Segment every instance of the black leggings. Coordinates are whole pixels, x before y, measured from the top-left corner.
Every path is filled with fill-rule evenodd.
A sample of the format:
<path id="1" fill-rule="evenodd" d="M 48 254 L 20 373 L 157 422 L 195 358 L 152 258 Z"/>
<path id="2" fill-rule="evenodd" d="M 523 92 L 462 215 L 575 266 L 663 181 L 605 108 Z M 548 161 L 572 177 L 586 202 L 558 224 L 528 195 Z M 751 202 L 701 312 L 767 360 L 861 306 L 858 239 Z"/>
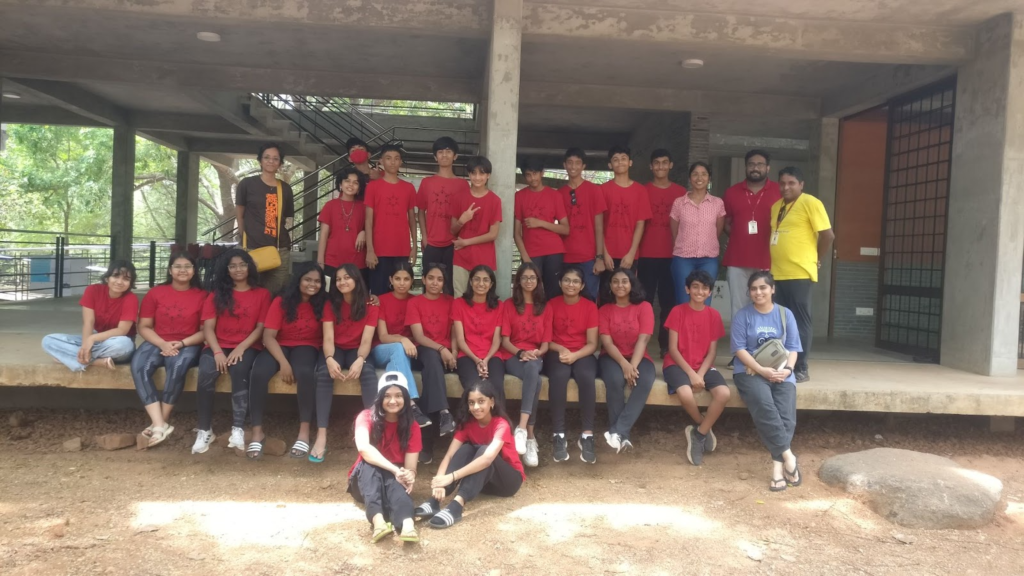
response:
<path id="1" fill-rule="evenodd" d="M 596 391 L 595 384 L 598 368 L 597 359 L 592 355 L 586 356 L 569 365 L 562 363 L 557 352 L 549 350 L 544 361 L 544 367 L 549 379 L 549 401 L 552 418 L 553 432 L 557 434 L 566 432 L 565 419 L 568 382 L 570 378 L 574 379 L 578 389 L 582 426 L 582 430 L 593 430 L 596 410 Z"/>
<path id="2" fill-rule="evenodd" d="M 330 375 L 326 365 L 326 357 L 321 356 L 317 364 L 315 398 L 318 427 L 327 427 L 334 391 L 334 380 Z M 360 379 L 361 395 L 364 408 L 369 408 L 373 406 L 377 393 L 377 381 L 376 369 L 373 363 L 367 357 L 360 372 Z M 333 357 L 344 370 L 348 369 L 358 356 L 358 349 L 344 349 L 336 348 Z M 300 397 L 300 422 L 309 422 L 312 411 L 312 396 L 310 396 L 310 404 L 304 407 Z"/>
<path id="3" fill-rule="evenodd" d="M 216 382 L 221 375 L 216 366 L 216 359 L 211 348 L 205 348 L 200 356 L 198 373 L 197 394 L 198 429 L 202 431 L 210 431 L 212 426 Z M 244 427 L 245 417 L 248 410 L 250 377 L 253 364 L 259 353 L 256 349 L 247 348 L 237 363 L 228 367 L 228 373 L 231 379 L 233 427 Z M 233 349 L 224 347 L 223 352 L 225 356 L 230 355 Z"/>
<path id="4" fill-rule="evenodd" d="M 280 367 L 277 361 L 267 350 L 263 350 L 254 361 L 250 381 L 249 397 L 250 401 L 250 418 L 252 426 L 261 426 L 267 398 L 269 381 L 278 372 Z M 292 368 L 297 384 L 300 408 L 305 391 L 311 395 L 315 381 L 314 373 L 318 357 L 320 353 L 318 349 L 312 346 L 297 346 L 293 347 L 281 346 L 282 352 Z"/>
<path id="5" fill-rule="evenodd" d="M 486 379 L 491 382 L 494 387 L 499 398 L 503 405 L 505 400 L 504 382 L 505 370 L 504 361 L 495 356 L 488 361 L 487 365 L 489 377 Z M 457 372 L 461 383 L 464 390 L 480 379 L 475 363 L 468 356 L 464 356 L 457 359 Z"/>
<path id="6" fill-rule="evenodd" d="M 422 364 L 421 377 L 421 383 L 419 403 L 421 410 L 426 414 L 432 414 L 449 408 L 445 378 L 447 370 L 438 351 L 424 346 L 418 346 L 417 360 Z"/>
<path id="7" fill-rule="evenodd" d="M 458 478 L 457 493 L 467 503 L 474 499 L 480 492 L 501 497 L 510 497 L 517 493 L 523 482 L 523 478 L 520 472 L 502 458 L 500 453 L 487 468 L 464 478 Z M 449 472 L 459 470 L 485 454 L 488 445 L 481 445 L 463 444 L 452 457 L 447 468 Z M 450 495 L 456 487 L 455 483 L 446 487 L 446 495 Z"/>
<path id="8" fill-rule="evenodd" d="M 364 503 L 367 520 L 372 523 L 372 518 L 377 514 L 382 514 L 386 522 L 390 522 L 400 530 L 402 522 L 413 517 L 414 505 L 410 495 L 392 473 L 360 460 L 349 479 L 348 491 L 358 503 Z"/>
<path id="9" fill-rule="evenodd" d="M 557 253 L 544 256 L 530 258 L 540 271 L 546 300 L 550 300 L 556 296 L 560 296 L 561 292 L 558 281 L 563 265 L 564 253 Z"/>

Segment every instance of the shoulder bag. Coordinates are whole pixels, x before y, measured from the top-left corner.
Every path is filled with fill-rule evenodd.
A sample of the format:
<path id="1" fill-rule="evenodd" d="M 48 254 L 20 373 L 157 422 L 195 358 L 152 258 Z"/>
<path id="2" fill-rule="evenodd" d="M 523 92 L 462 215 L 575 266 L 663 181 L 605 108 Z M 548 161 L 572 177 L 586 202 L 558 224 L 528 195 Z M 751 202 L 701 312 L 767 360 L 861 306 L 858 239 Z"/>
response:
<path id="1" fill-rule="evenodd" d="M 778 306 L 780 311 L 782 338 L 776 338 L 770 339 L 765 342 L 754 351 L 752 355 L 754 359 L 760 366 L 779 370 L 786 366 L 788 359 L 789 352 L 785 348 L 784 343 L 786 336 L 786 308 Z"/>
<path id="2" fill-rule="evenodd" d="M 248 251 L 247 246 L 247 239 L 244 229 L 244 224 L 243 222 L 242 241 L 243 239 L 242 247 L 247 250 L 256 264 L 258 272 L 264 272 L 278 268 L 282 263 L 279 251 L 283 208 L 282 197 L 282 185 L 280 180 L 277 181 L 277 204 L 278 208 L 277 221 L 278 227 L 277 246 L 265 246 Z"/>

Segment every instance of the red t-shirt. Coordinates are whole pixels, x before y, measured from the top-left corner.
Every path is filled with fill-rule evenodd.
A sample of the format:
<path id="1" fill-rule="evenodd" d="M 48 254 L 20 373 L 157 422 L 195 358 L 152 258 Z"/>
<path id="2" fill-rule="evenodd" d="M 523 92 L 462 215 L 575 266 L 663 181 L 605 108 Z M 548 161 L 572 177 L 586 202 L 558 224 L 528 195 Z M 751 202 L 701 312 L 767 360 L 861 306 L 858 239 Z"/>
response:
<path id="1" fill-rule="evenodd" d="M 475 421 L 468 422 L 459 427 L 455 432 L 453 438 L 463 443 L 477 446 L 490 445 L 494 439 L 499 438 L 504 442 L 500 454 L 501 458 L 519 472 L 524 480 L 526 479 L 524 468 L 516 451 L 509 422 L 502 417 L 493 417 L 487 426 L 481 426 Z"/>
<path id="2" fill-rule="evenodd" d="M 339 198 L 328 201 L 321 210 L 318 221 L 327 224 L 330 228 L 324 256 L 324 261 L 327 266 L 337 268 L 346 263 L 351 263 L 360 268 L 366 268 L 365 255 L 365 250 L 356 250 L 356 241 L 359 234 L 365 230 L 365 203 L 358 201 L 344 201 Z"/>
<path id="3" fill-rule="evenodd" d="M 565 303 L 564 297 L 557 297 L 548 302 L 547 307 L 551 309 L 552 321 L 552 342 L 559 344 L 572 352 L 576 352 L 587 344 L 587 329 L 599 327 L 599 318 L 597 306 L 591 301 L 585 298 L 580 298 L 576 304 L 570 305 Z"/>
<path id="4" fill-rule="evenodd" d="M 398 299 L 392 291 L 379 297 L 379 318 L 384 320 L 389 334 L 412 338 L 411 331 L 406 323 L 406 318 L 408 306 L 410 302 L 414 297 L 410 296 L 404 299 Z M 381 343 L 375 334 L 374 345 Z"/>
<path id="5" fill-rule="evenodd" d="M 646 188 L 635 181 L 629 187 L 622 187 L 610 180 L 601 186 L 607 207 L 604 224 L 605 240 L 605 252 L 615 259 L 622 259 L 632 246 L 633 235 L 639 220 L 650 220 L 652 216 Z"/>
<path id="6" fill-rule="evenodd" d="M 639 249 L 639 257 L 648 258 L 672 258 L 675 241 L 671 234 L 670 221 L 670 214 L 673 203 L 676 199 L 686 194 L 686 188 L 675 183 L 670 183 L 668 188 L 658 188 L 653 182 L 646 185 L 651 212 L 651 219 L 647 221 Z"/>
<path id="7" fill-rule="evenodd" d="M 220 347 L 227 349 L 234 349 L 251 334 L 258 324 L 264 322 L 271 302 L 271 295 L 269 291 L 260 287 L 252 287 L 247 291 L 233 291 L 233 305 L 232 310 L 218 314 L 215 305 L 215 295 L 211 293 L 207 297 L 202 309 L 201 320 L 205 321 L 216 318 L 215 333 Z M 258 341 L 253 344 L 252 349 L 262 349 L 262 342 Z"/>
<path id="8" fill-rule="evenodd" d="M 286 322 L 281 297 L 277 297 L 272 301 L 264 322 L 265 329 L 277 330 L 277 340 L 279 345 L 291 347 L 298 346 L 312 346 L 318 349 L 322 348 L 323 339 L 322 320 L 317 320 L 312 306 L 308 301 L 298 304 L 296 318 L 293 322 Z M 324 306 L 324 320 L 330 313 L 330 303 Z"/>
<path id="9" fill-rule="evenodd" d="M 771 216 L 772 206 L 781 199 L 781 193 L 778 183 L 767 179 L 762 189 L 756 196 L 750 193 L 745 180 L 727 189 L 723 198 L 727 219 L 731 219 L 731 230 L 727 247 L 722 262 L 724 266 L 742 267 L 766 270 L 771 269 L 770 237 L 771 233 Z M 750 221 L 757 221 L 757 234 L 749 234 Z"/>
<path id="10" fill-rule="evenodd" d="M 579 263 L 594 260 L 597 253 L 595 230 L 595 217 L 605 212 L 607 208 L 604 195 L 599 186 L 591 182 L 584 180 L 580 186 L 575 191 L 575 206 L 573 202 L 572 189 L 567 184 L 558 190 L 566 210 L 570 224 L 570 233 L 563 241 L 565 249 L 564 263 Z"/>
<path id="11" fill-rule="evenodd" d="M 202 310 L 207 296 L 206 292 L 197 288 L 192 288 L 182 291 L 175 290 L 172 285 L 159 285 L 150 289 L 143 299 L 139 317 L 153 319 L 153 331 L 167 342 L 181 341 L 200 330 Z"/>
<path id="12" fill-rule="evenodd" d="M 405 324 L 410 327 L 416 324 L 420 324 L 424 334 L 428 338 L 447 348 L 451 348 L 451 312 L 453 304 L 453 297 L 443 294 L 434 300 L 429 300 L 426 296 L 422 295 L 411 298 L 407 306 Z"/>
<path id="13" fill-rule="evenodd" d="M 130 291 L 117 298 L 109 298 L 109 288 L 105 283 L 91 285 L 86 288 L 79 302 L 82 307 L 92 309 L 94 313 L 94 330 L 99 333 L 116 328 L 121 321 L 129 321 L 133 323 L 127 336 L 134 339 L 136 332 L 135 323 L 138 317 L 139 302 L 136 295 Z"/>
<path id="14" fill-rule="evenodd" d="M 367 186 L 365 196 L 365 206 L 373 210 L 374 216 L 373 243 L 376 256 L 385 257 L 408 257 L 411 252 L 410 232 L 408 222 L 408 212 L 414 209 L 416 204 L 416 190 L 412 184 L 403 180 L 393 184 L 382 179 L 371 181 Z"/>
<path id="15" fill-rule="evenodd" d="M 544 310 L 539 316 L 534 314 L 533 304 L 524 304 L 524 314 L 519 314 L 511 298 L 502 303 L 502 336 L 509 337 L 511 344 L 519 349 L 528 351 L 538 349 L 545 342 L 550 342 L 552 338 L 552 310 L 550 305 L 545 306 Z"/>
<path id="16" fill-rule="evenodd" d="M 627 360 L 631 360 L 636 343 L 641 334 L 653 335 L 654 325 L 654 317 L 652 305 L 646 301 L 639 304 L 621 307 L 614 303 L 610 303 L 601 307 L 599 313 L 599 334 L 611 336 L 614 345 Z M 645 349 L 644 358 L 652 360 Z"/>
<path id="17" fill-rule="evenodd" d="M 462 323 L 465 342 L 477 357 L 482 358 L 489 352 L 492 344 L 495 330 L 501 328 L 502 318 L 502 307 L 500 303 L 493 309 L 488 309 L 486 303 L 479 303 L 467 304 L 462 297 L 454 299 L 451 312 L 451 319 Z M 500 347 L 495 356 L 503 359 L 507 359 L 507 354 Z M 462 357 L 467 355 L 460 350 L 457 357 Z"/>
<path id="18" fill-rule="evenodd" d="M 334 342 L 336 349 L 349 350 L 358 349 L 361 343 L 363 332 L 366 327 L 376 328 L 379 316 L 379 308 L 367 303 L 365 316 L 362 320 L 356 321 L 352 319 L 350 305 L 342 300 L 340 312 L 342 317 L 338 319 L 335 315 L 333 306 L 329 304 L 325 307 L 323 322 L 334 322 Z"/>
<path id="19" fill-rule="evenodd" d="M 450 246 L 455 238 L 451 233 L 451 207 L 455 197 L 460 194 L 469 192 L 469 183 L 461 178 L 447 178 L 436 175 L 425 178 L 421 181 L 417 195 L 417 207 L 419 211 L 425 213 L 426 231 L 421 233 L 426 235 L 427 244 L 434 247 L 443 248 Z"/>
<path id="20" fill-rule="evenodd" d="M 683 358 L 695 372 L 702 364 L 707 354 L 711 342 L 726 336 L 720 313 L 709 305 L 699 312 L 686 303 L 675 306 L 671 311 L 664 325 L 668 329 L 676 332 L 678 336 L 678 349 Z M 676 364 L 671 355 L 666 353 L 663 364 L 663 369 Z"/>
<path id="21" fill-rule="evenodd" d="M 531 258 L 564 253 L 563 235 L 541 228 L 528 228 L 525 222 L 526 218 L 535 218 L 552 223 L 567 219 L 567 212 L 560 198 L 547 186 L 541 192 L 535 192 L 527 188 L 518 191 L 514 198 L 514 218 L 522 223 L 522 236 L 526 251 Z"/>
<path id="22" fill-rule="evenodd" d="M 480 198 L 474 197 L 470 191 L 464 191 L 455 195 L 450 214 L 451 218 L 459 218 L 470 205 L 474 204 L 480 209 L 471 220 L 462 227 L 458 237 L 465 239 L 474 238 L 487 233 L 491 226 L 502 221 L 501 200 L 494 192 L 488 191 L 486 195 Z M 453 264 L 462 268 L 469 270 L 478 265 L 488 265 L 492 270 L 496 268 L 496 258 L 494 241 L 482 244 L 478 244 L 455 250 Z"/>
<path id="23" fill-rule="evenodd" d="M 403 452 L 398 432 L 398 422 L 385 422 L 384 432 L 376 447 L 383 457 L 395 465 L 404 466 L 406 454 L 419 453 L 422 449 L 422 438 L 419 426 L 413 425 L 409 427 L 409 439 L 405 450 Z M 355 422 L 355 430 L 364 430 L 372 436 L 372 412 L 368 409 L 359 413 Z M 362 460 L 361 456 L 357 456 L 357 460 L 349 470 L 348 477 L 352 474 L 355 468 Z"/>

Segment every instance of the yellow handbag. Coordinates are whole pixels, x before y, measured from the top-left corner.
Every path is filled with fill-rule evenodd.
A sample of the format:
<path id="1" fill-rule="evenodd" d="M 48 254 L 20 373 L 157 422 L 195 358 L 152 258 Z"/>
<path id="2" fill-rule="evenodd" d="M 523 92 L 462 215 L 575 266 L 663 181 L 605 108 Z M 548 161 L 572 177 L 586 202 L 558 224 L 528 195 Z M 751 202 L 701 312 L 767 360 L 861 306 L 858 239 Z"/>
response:
<path id="1" fill-rule="evenodd" d="M 277 199 L 278 213 L 277 218 L 278 242 L 278 246 L 266 246 L 254 249 L 249 252 L 257 267 L 258 272 L 263 272 L 275 269 L 281 266 L 282 262 L 280 256 L 279 249 L 283 208 L 282 199 L 282 185 L 279 179 L 277 183 Z M 246 235 L 243 228 L 243 249 L 248 250 L 246 246 L 247 240 Z"/>

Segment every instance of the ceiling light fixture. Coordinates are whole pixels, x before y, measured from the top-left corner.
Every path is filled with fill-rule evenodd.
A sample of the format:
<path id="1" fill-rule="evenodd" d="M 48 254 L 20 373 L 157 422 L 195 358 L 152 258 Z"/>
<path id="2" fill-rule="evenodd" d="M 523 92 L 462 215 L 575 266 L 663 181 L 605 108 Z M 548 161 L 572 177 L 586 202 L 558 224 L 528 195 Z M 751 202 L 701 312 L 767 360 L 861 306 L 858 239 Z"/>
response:
<path id="1" fill-rule="evenodd" d="M 704 67 L 704 61 L 700 59 L 692 58 L 690 59 L 682 60 L 681 66 L 686 69 L 698 69 Z"/>
<path id="2" fill-rule="evenodd" d="M 221 42 L 221 37 L 218 33 L 206 31 L 202 31 L 197 33 L 197 38 L 202 41 L 209 42 Z"/>
<path id="3" fill-rule="evenodd" d="M 20 99 L 21 95 L 17 93 L 11 92 L 3 92 L 1 96 L 5 98 L 16 99 Z"/>

